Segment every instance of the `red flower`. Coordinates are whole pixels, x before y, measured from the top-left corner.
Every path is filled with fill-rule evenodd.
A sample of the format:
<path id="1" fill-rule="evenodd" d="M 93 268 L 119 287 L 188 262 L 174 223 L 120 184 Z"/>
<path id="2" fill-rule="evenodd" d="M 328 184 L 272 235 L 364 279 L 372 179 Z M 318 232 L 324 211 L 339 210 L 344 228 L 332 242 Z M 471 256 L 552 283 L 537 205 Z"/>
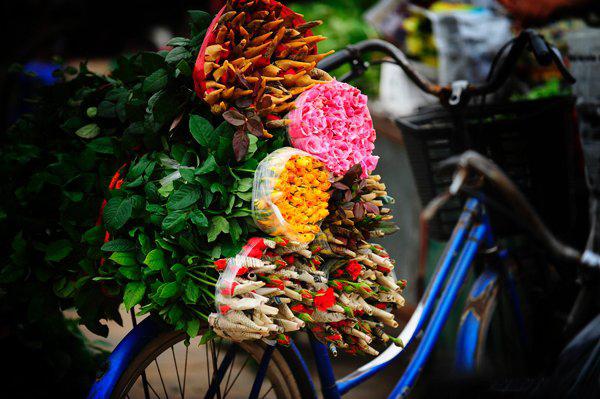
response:
<path id="1" fill-rule="evenodd" d="M 225 295 L 230 296 L 234 294 L 235 287 L 240 284 L 234 281 L 234 282 L 230 283 L 232 284 L 228 287 L 226 287 L 221 290 L 222 295 Z"/>
<path id="2" fill-rule="evenodd" d="M 227 264 L 227 259 L 223 258 L 224 259 L 220 259 L 214 262 L 214 264 L 217 270 L 221 271 L 225 269 Z"/>
<path id="3" fill-rule="evenodd" d="M 314 299 L 314 303 L 317 309 L 321 311 L 325 311 L 335 305 L 335 298 L 333 289 L 330 287 L 326 290 L 320 290 L 317 294 Z"/>
<path id="4" fill-rule="evenodd" d="M 287 335 L 281 334 L 279 334 L 277 338 L 278 345 L 279 344 L 284 345 L 286 346 L 290 344 L 290 339 Z"/>
<path id="5" fill-rule="evenodd" d="M 302 290 L 300 293 L 302 297 L 302 298 L 307 299 L 312 299 L 313 297 L 311 293 L 307 290 Z"/>
<path id="6" fill-rule="evenodd" d="M 381 266 L 377 266 L 377 270 L 383 273 L 389 273 L 391 270 L 392 269 Z"/>
<path id="7" fill-rule="evenodd" d="M 284 257 L 283 259 L 288 265 L 292 265 L 295 261 L 295 257 L 294 256 L 290 254 L 290 255 Z"/>
<path id="8" fill-rule="evenodd" d="M 230 306 L 226 305 L 221 305 L 220 308 L 220 312 L 223 314 L 225 314 L 231 309 Z"/>
<path id="9" fill-rule="evenodd" d="M 305 313 L 306 311 L 306 307 L 302 304 L 297 304 L 292 306 L 291 305 L 290 309 L 295 312 L 300 313 Z"/>
<path id="10" fill-rule="evenodd" d="M 335 290 L 340 291 L 343 289 L 343 284 L 341 282 L 334 280 L 332 281 L 329 282 L 329 283 Z"/>
<path id="11" fill-rule="evenodd" d="M 378 303 L 374 305 L 378 308 L 384 310 L 387 308 L 387 304 L 385 303 Z"/>
<path id="12" fill-rule="evenodd" d="M 362 267 L 361 266 L 357 261 L 353 260 L 348 263 L 346 270 L 351 277 L 353 281 L 357 281 L 356 280 L 362 271 Z"/>
<path id="13" fill-rule="evenodd" d="M 263 252 L 267 247 L 263 238 L 255 237 L 249 239 L 247 243 L 242 249 L 248 252 L 247 256 L 261 259 L 260 258 L 263 256 Z"/>
<path id="14" fill-rule="evenodd" d="M 338 341 L 342 339 L 342 338 L 340 334 L 334 334 L 326 337 L 327 340 L 334 341 Z"/>
<path id="15" fill-rule="evenodd" d="M 246 274 L 248 270 L 248 268 L 244 267 L 240 267 L 237 272 L 236 275 L 239 276 Z"/>

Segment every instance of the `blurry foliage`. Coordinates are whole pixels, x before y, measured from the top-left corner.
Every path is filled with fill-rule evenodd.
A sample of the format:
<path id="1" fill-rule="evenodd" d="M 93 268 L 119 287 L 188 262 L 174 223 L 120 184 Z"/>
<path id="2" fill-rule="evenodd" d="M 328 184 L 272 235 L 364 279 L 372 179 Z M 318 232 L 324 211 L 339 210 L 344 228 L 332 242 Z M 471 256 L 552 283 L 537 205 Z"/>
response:
<path id="1" fill-rule="evenodd" d="M 299 13 L 304 15 L 306 20 L 323 20 L 324 24 L 314 30 L 315 34 L 326 36 L 328 40 L 319 43 L 319 52 L 325 52 L 331 50 L 339 50 L 350 44 L 363 40 L 377 37 L 375 30 L 364 20 L 363 15 L 366 10 L 375 4 L 373 0 L 331 0 L 326 2 L 316 1 L 308 1 L 288 4 L 290 8 Z M 365 94 L 372 95 L 378 93 L 379 73 L 379 68 L 370 68 L 363 77 L 352 83 L 359 87 Z M 335 71 L 334 76 L 339 77 L 349 71 L 349 67 L 345 66 Z"/>

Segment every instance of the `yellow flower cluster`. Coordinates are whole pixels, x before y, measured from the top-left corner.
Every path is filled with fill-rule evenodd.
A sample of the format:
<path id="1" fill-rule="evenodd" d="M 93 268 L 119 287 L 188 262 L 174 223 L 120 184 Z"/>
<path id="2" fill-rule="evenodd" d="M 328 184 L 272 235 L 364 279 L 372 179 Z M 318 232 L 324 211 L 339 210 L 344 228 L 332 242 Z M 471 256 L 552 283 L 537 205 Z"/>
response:
<path id="1" fill-rule="evenodd" d="M 322 162 L 309 156 L 293 155 L 286 163 L 274 185 L 274 189 L 271 195 L 271 200 L 281 213 L 282 217 L 299 237 L 299 241 L 308 242 L 312 241 L 319 230 L 318 223 L 328 215 L 328 205 L 329 195 L 327 191 L 330 187 L 329 176 Z"/>

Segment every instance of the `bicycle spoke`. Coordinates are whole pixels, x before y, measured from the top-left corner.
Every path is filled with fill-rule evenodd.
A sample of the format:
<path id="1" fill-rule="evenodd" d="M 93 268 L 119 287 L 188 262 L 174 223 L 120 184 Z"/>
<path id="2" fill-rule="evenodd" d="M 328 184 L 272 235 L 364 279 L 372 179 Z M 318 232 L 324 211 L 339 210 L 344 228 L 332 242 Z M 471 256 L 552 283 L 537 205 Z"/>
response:
<path id="1" fill-rule="evenodd" d="M 228 390 L 227 388 L 229 385 L 230 380 L 232 373 L 232 369 L 233 371 L 235 364 L 236 359 L 237 361 L 237 350 L 232 361 L 232 364 L 228 371 L 228 374 L 227 379 L 225 383 L 225 391 L 224 396 L 226 399 Z"/>
<path id="2" fill-rule="evenodd" d="M 261 399 L 265 399 L 271 390 L 273 390 L 273 388 L 274 388 L 272 384 L 270 384 L 270 387 L 267 391 L 261 398 Z"/>
<path id="3" fill-rule="evenodd" d="M 205 398 L 211 398 L 214 396 L 215 392 L 220 399 L 221 397 L 221 384 L 225 375 L 232 364 L 234 360 L 237 349 L 237 345 L 232 345 L 228 350 L 223 359 L 217 370 L 216 365 L 214 365 L 217 373 L 213 373 L 213 377 L 211 381 L 210 385 L 206 393 Z"/>
<path id="4" fill-rule="evenodd" d="M 206 372 L 207 378 L 207 387 L 211 386 L 210 385 L 210 366 L 208 354 L 208 343 L 206 343 L 205 346 L 205 352 L 206 368 L 207 374 Z"/>
<path id="5" fill-rule="evenodd" d="M 226 388 L 224 395 L 227 396 L 229 392 L 233 387 L 235 383 L 248 363 L 250 359 L 250 357 L 251 356 L 247 355 L 246 359 L 243 364 L 239 371 L 237 372 L 236 376 L 233 380 L 230 386 Z"/>
<path id="6" fill-rule="evenodd" d="M 146 383 L 147 385 L 154 394 L 158 399 L 161 399 L 160 395 L 157 392 L 150 383 L 146 380 Z"/>
<path id="7" fill-rule="evenodd" d="M 150 399 L 149 391 L 148 390 L 148 385 L 147 376 L 145 370 L 142 373 L 141 377 L 142 379 L 142 384 L 144 392 L 144 398 L 146 399 Z"/>
<path id="8" fill-rule="evenodd" d="M 185 399 L 186 382 L 187 372 L 188 357 L 189 345 L 186 345 L 185 361 L 184 368 L 183 387 L 183 392 L 182 399 Z"/>
<path id="9" fill-rule="evenodd" d="M 175 354 L 174 348 L 172 345 L 171 350 L 176 372 L 178 385 L 180 394 L 183 395 L 183 392 L 179 374 L 178 367 Z"/>
<path id="10" fill-rule="evenodd" d="M 155 358 L 154 362 L 157 368 L 158 372 L 161 382 L 164 392 L 166 396 L 166 399 L 168 399 L 168 395 L 165 384 L 163 378 L 160 368 L 156 359 Z"/>
<path id="11" fill-rule="evenodd" d="M 214 345 L 214 341 L 213 340 L 212 347 L 212 352 L 211 350 L 213 361 L 213 380 L 218 370 L 217 368 L 218 362 L 217 355 L 215 351 Z M 220 380 L 219 382 L 218 380 L 217 387 L 217 391 L 216 391 L 218 399 L 222 399 L 221 394 Z"/>

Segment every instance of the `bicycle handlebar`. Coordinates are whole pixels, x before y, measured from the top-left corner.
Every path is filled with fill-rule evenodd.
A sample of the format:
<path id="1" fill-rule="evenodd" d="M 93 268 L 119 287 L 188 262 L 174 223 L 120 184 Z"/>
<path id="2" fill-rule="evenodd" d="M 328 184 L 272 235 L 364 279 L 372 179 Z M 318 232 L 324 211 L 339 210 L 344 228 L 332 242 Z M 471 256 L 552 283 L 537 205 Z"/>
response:
<path id="1" fill-rule="evenodd" d="M 452 105 L 465 104 L 471 96 L 490 94 L 501 87 L 508 78 L 520 56 L 525 49 L 530 49 L 539 63 L 543 65 L 554 63 L 561 74 L 568 83 L 573 84 L 575 80 L 562 61 L 559 51 L 554 47 L 546 42 L 544 38 L 535 31 L 527 29 L 521 32 L 518 36 L 507 43 L 509 49 L 506 55 L 502 58 L 496 71 L 491 71 L 488 81 L 480 85 L 473 85 L 466 82 L 462 85 L 453 84 L 441 86 L 431 82 L 416 71 L 402 51 L 391 43 L 378 39 L 365 40 L 345 48 L 323 59 L 318 65 L 322 70 L 331 71 L 346 63 L 351 63 L 352 71 L 349 77 L 358 77 L 369 67 L 361 58 L 362 54 L 373 52 L 381 52 L 392 58 L 393 60 L 420 89 L 429 94 L 436 96 L 443 104 Z M 496 57 L 502 57 L 504 48 L 503 48 Z"/>
<path id="2" fill-rule="evenodd" d="M 585 263 L 580 252 L 564 244 L 553 235 L 521 192 L 512 181 L 494 162 L 474 151 L 467 151 L 461 155 L 452 157 L 442 162 L 438 166 L 440 170 L 457 167 L 464 170 L 472 169 L 483 176 L 497 188 L 504 197 L 517 217 L 521 218 L 527 228 L 538 241 L 557 258 L 565 261 L 580 264 Z"/>

